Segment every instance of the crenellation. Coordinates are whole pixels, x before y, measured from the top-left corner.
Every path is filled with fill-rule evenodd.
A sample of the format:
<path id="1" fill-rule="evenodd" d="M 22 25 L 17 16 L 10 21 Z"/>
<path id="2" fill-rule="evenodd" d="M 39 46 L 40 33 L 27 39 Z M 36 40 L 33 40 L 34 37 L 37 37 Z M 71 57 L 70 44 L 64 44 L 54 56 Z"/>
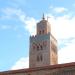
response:
<path id="1" fill-rule="evenodd" d="M 44 40 L 50 40 L 50 35 L 48 34 L 44 34 L 46 35 L 42 35 L 38 36 L 40 35 L 32 36 L 30 39 L 31 42 L 37 41 L 36 42 L 44 41 L 42 40 L 46 41 Z"/>

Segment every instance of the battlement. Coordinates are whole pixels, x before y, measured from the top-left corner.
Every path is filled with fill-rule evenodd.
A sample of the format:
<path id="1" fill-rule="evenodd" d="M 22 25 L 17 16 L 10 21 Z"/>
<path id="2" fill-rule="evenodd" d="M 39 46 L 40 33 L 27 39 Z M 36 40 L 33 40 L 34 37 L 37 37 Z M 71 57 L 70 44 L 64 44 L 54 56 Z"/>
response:
<path id="1" fill-rule="evenodd" d="M 38 36 L 37 35 L 34 35 L 30 36 L 30 38 L 34 38 Z"/>
<path id="2" fill-rule="evenodd" d="M 50 40 L 50 33 L 44 35 L 40 35 L 30 36 L 30 42 L 35 42 L 33 41 L 38 42 L 45 40 Z"/>

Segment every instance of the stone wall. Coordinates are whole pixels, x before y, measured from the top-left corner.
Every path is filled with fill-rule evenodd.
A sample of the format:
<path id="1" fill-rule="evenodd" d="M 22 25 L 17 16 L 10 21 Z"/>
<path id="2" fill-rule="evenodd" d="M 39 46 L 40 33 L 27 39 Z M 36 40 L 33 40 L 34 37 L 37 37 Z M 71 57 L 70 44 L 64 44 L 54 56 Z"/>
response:
<path id="1" fill-rule="evenodd" d="M 4 72 L 0 72 L 0 75 L 75 75 L 75 63 L 71 63 L 67 64 L 61 64 L 48 66 L 42 67 L 32 68 L 20 70 L 8 71 Z"/>

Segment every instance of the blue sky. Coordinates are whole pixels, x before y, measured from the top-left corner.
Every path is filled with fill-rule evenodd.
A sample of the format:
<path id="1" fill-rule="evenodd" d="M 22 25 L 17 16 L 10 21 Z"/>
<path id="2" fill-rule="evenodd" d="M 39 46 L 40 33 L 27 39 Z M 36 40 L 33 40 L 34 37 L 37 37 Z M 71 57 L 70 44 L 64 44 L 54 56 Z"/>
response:
<path id="1" fill-rule="evenodd" d="M 0 71 L 4 71 L 7 70 L 23 68 L 28 67 L 29 45 L 29 39 L 30 35 L 36 34 L 35 33 L 35 31 L 36 23 L 41 20 L 43 12 L 44 14 L 45 12 L 46 19 L 48 15 L 50 17 L 49 20 L 49 21 L 51 25 L 53 35 L 57 38 L 58 43 L 58 47 L 59 53 L 58 51 L 59 59 L 59 63 L 74 62 L 75 60 L 75 50 L 74 52 L 75 48 L 75 30 L 75 12 L 75 1 L 73 0 L 0 0 Z"/>

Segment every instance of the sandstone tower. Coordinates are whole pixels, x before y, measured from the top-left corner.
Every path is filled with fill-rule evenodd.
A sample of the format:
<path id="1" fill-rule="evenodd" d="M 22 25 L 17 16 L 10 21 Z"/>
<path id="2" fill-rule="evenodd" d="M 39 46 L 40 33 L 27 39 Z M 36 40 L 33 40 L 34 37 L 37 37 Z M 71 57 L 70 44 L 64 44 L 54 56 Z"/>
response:
<path id="1" fill-rule="evenodd" d="M 46 19 L 45 21 L 44 14 L 42 20 L 38 23 L 37 24 L 37 28 L 36 26 L 37 32 L 38 33 L 34 36 L 30 36 L 30 44 L 29 59 L 29 67 L 31 68 L 35 67 L 39 67 L 51 65 L 57 64 L 58 62 L 57 47 L 57 41 L 53 36 L 51 33 L 51 27 L 48 21 Z"/>

